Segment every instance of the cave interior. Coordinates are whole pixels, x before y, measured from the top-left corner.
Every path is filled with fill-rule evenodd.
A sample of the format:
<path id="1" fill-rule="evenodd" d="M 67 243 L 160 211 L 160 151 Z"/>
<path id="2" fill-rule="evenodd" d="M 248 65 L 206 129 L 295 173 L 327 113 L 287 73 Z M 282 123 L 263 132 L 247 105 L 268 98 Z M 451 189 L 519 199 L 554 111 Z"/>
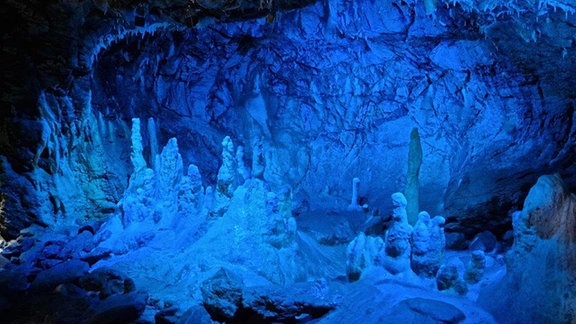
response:
<path id="1" fill-rule="evenodd" d="M 79 0 L 73 1 L 7 0 L 0 10 L 5 25 L 0 48 L 3 65 L 0 123 L 0 318 L 7 323 L 576 323 L 576 195 L 576 5 L 570 0 L 255 0 Z"/>

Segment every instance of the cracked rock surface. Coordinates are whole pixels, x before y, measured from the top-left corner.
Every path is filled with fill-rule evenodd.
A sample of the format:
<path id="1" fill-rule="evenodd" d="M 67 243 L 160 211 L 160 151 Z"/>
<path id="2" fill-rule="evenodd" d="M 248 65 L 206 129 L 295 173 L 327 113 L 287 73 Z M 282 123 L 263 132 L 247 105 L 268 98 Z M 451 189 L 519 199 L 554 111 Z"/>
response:
<path id="1" fill-rule="evenodd" d="M 8 217 L 14 231 L 31 223 L 58 224 L 105 218 L 114 211 L 132 171 L 128 161 L 131 118 L 155 118 L 161 143 L 176 136 L 185 165 L 195 162 L 205 183 L 215 183 L 220 142 L 226 134 L 245 148 L 248 166 L 255 146 L 262 145 L 265 164 L 264 179 L 273 186 L 288 184 L 293 188 L 295 210 L 346 209 L 350 195 L 349 180 L 360 177 L 359 198 L 373 210 L 389 210 L 387 196 L 405 187 L 410 130 L 419 128 L 424 159 L 420 171 L 420 208 L 447 217 L 447 231 L 461 231 L 470 237 L 486 228 L 501 236 L 509 227 L 508 211 L 520 207 L 520 199 L 541 173 L 560 172 L 570 188 L 576 183 L 573 175 L 576 132 L 574 110 L 574 6 L 566 1 L 550 1 L 532 9 L 516 2 L 480 6 L 473 1 L 439 2 L 432 12 L 420 2 L 352 3 L 345 1 L 302 2 L 237 2 L 237 7 L 225 2 L 147 1 L 142 8 L 125 1 L 82 1 L 64 4 L 8 1 L 1 14 L 11 22 L 1 44 L 8 68 L 3 81 L 2 116 L 2 183 Z M 144 153 L 150 163 L 150 145 L 145 143 Z"/>

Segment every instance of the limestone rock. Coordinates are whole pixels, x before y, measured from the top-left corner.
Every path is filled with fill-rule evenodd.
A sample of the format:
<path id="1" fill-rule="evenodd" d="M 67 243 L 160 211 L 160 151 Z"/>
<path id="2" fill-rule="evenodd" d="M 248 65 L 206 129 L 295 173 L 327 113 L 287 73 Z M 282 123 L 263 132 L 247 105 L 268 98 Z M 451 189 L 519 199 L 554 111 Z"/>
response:
<path id="1" fill-rule="evenodd" d="M 316 291 L 318 282 L 308 282 L 287 287 L 274 285 L 263 287 L 251 287 L 244 290 L 242 298 L 242 306 L 244 314 L 250 314 L 251 321 L 265 322 L 266 323 L 277 322 L 282 323 L 295 322 L 302 318 L 310 319 L 319 318 L 333 309 L 337 306 L 329 287 L 321 287 L 322 293 L 318 295 L 311 293 L 312 290 Z"/>
<path id="2" fill-rule="evenodd" d="M 228 270 L 222 268 L 217 271 L 213 277 L 202 283 L 201 288 L 204 306 L 213 319 L 220 321 L 224 321 L 232 319 L 242 304 L 242 296 L 243 284 L 242 279 L 238 277 Z"/>
<path id="3" fill-rule="evenodd" d="M 180 186 L 180 190 L 178 196 L 178 213 L 184 217 L 196 216 L 195 214 L 199 213 L 202 209 L 204 202 L 204 190 L 200 173 L 198 168 L 195 164 L 190 164 L 187 173 L 183 178 Z"/>
<path id="4" fill-rule="evenodd" d="M 222 140 L 222 164 L 219 169 L 217 179 L 217 184 L 214 199 L 214 208 L 213 213 L 218 216 L 222 216 L 227 210 L 230 203 L 230 200 L 236 187 L 236 174 L 237 170 L 236 161 L 234 155 L 234 146 L 232 141 L 228 135 Z"/>
<path id="5" fill-rule="evenodd" d="M 466 271 L 464 278 L 467 282 L 473 284 L 478 283 L 482 279 L 486 265 L 486 256 L 482 250 L 476 250 L 472 251 L 471 258 L 467 266 Z"/>
<path id="6" fill-rule="evenodd" d="M 31 289 L 44 290 L 51 290 L 61 284 L 68 283 L 81 277 L 88 273 L 89 267 L 88 263 L 77 260 L 72 260 L 68 261 L 65 261 L 58 264 L 49 269 L 39 272 L 31 285 Z"/>
<path id="7" fill-rule="evenodd" d="M 465 235 L 463 233 L 455 232 L 445 233 L 446 243 L 446 247 L 447 249 L 458 250 L 460 251 L 468 248 L 468 243 L 467 243 Z"/>
<path id="8" fill-rule="evenodd" d="M 181 317 L 181 319 L 179 323 L 184 324 L 210 323 L 217 323 L 211 320 L 210 314 L 209 314 L 204 307 L 198 305 L 192 307 L 185 312 Z"/>
<path id="9" fill-rule="evenodd" d="M 130 323 L 138 320 L 144 311 L 146 304 L 147 295 L 139 292 L 131 292 L 133 293 L 114 295 L 96 304 L 91 312 L 90 316 L 85 316 L 85 322 L 89 324 L 97 324 L 104 323 L 108 324 L 119 323 Z"/>
<path id="10" fill-rule="evenodd" d="M 448 303 L 441 301 L 422 298 L 414 298 L 404 300 L 394 306 L 389 316 L 382 318 L 382 322 L 397 323 L 458 323 L 463 322 L 466 318 L 465 314 L 458 308 Z"/>
<path id="11" fill-rule="evenodd" d="M 382 266 L 385 256 L 384 241 L 379 237 L 367 236 L 362 232 L 348 244 L 346 252 L 346 271 L 348 280 L 352 282 L 360 279 L 361 275 L 364 270 L 373 266 Z"/>
<path id="12" fill-rule="evenodd" d="M 178 196 L 183 175 L 183 164 L 181 155 L 180 155 L 176 138 L 171 138 L 162 150 L 161 154 L 156 156 L 156 180 L 158 185 L 159 203 L 156 209 L 160 219 L 155 221 L 162 227 L 173 227 L 173 223 L 178 211 Z"/>
<path id="13" fill-rule="evenodd" d="M 108 298 L 110 296 L 118 294 L 124 294 L 132 292 L 135 290 L 135 285 L 132 279 L 127 277 L 125 274 L 110 268 L 99 268 L 79 279 L 79 286 L 85 290 L 98 292 L 98 296 L 102 299 Z"/>
<path id="14" fill-rule="evenodd" d="M 466 284 L 462 278 L 460 273 L 459 268 L 455 263 L 448 263 L 441 266 L 436 275 L 436 281 L 438 290 L 443 291 L 452 291 L 459 295 L 464 295 L 467 293 L 468 289 Z"/>
<path id="15" fill-rule="evenodd" d="M 294 243 L 297 229 L 296 220 L 292 217 L 291 208 L 292 195 L 290 187 L 285 187 L 280 190 L 279 194 L 272 192 L 268 192 L 266 204 L 267 204 L 267 217 L 268 221 L 265 227 L 270 230 L 264 234 L 267 242 L 277 248 L 289 247 Z"/>
<path id="16" fill-rule="evenodd" d="M 231 197 L 232 194 L 235 188 L 236 172 L 236 161 L 234 155 L 234 146 L 232 141 L 228 135 L 222 140 L 222 164 L 218 172 L 217 183 L 217 192 L 218 192 L 227 197 Z"/>
<path id="17" fill-rule="evenodd" d="M 417 128 L 413 128 L 410 135 L 409 150 L 408 158 L 407 179 L 406 189 L 403 191 L 407 199 L 407 213 L 409 222 L 412 226 L 417 222 L 418 218 L 419 204 L 419 190 L 420 192 L 419 177 L 420 169 L 422 162 L 422 156 L 423 156 L 420 136 Z"/>
<path id="18" fill-rule="evenodd" d="M 252 163 L 252 177 L 259 178 L 260 178 L 264 175 L 265 167 L 265 160 L 264 153 L 263 144 L 261 140 L 260 140 L 255 143 L 255 144 L 253 148 Z"/>
<path id="19" fill-rule="evenodd" d="M 471 250 L 481 250 L 487 253 L 493 252 L 497 249 L 498 243 L 496 236 L 489 231 L 483 231 L 475 236 L 471 242 L 469 248 Z"/>
<path id="20" fill-rule="evenodd" d="M 250 177 L 250 172 L 246 165 L 245 166 L 244 157 L 244 147 L 240 145 L 239 145 L 236 150 L 236 157 L 238 180 L 239 184 L 243 184 L 245 180 L 249 179 Z"/>
<path id="21" fill-rule="evenodd" d="M 132 123 L 131 140 L 132 144 L 130 157 L 132 164 L 134 168 L 134 173 L 137 173 L 146 168 L 147 166 L 146 162 L 143 156 L 143 148 L 140 123 L 140 118 L 133 118 Z"/>
<path id="22" fill-rule="evenodd" d="M 392 200 L 394 208 L 393 213 L 393 224 L 386 232 L 384 241 L 385 243 L 385 247 L 386 257 L 384 261 L 384 266 L 390 273 L 395 274 L 409 270 L 410 270 L 411 240 L 413 229 L 408 223 L 406 208 L 407 201 L 402 193 L 396 193 L 392 195 Z"/>
<path id="23" fill-rule="evenodd" d="M 362 206 L 359 205 L 358 200 L 358 193 L 360 180 L 356 176 L 352 181 L 352 194 L 351 201 L 348 207 L 349 212 L 350 211 L 358 211 L 362 210 Z"/>
<path id="24" fill-rule="evenodd" d="M 442 227 L 444 223 L 443 217 L 439 216 L 434 217 L 434 219 L 430 219 L 430 215 L 426 212 L 421 212 L 418 216 L 418 221 L 416 222 L 412 236 L 412 243 L 411 266 L 412 270 L 417 274 L 429 277 L 434 277 L 444 259 L 445 241 L 444 231 Z"/>
<path id="25" fill-rule="evenodd" d="M 478 298 L 479 303 L 494 315 L 497 320 L 504 323 L 521 322 L 571 323 L 576 321 L 576 291 L 572 288 L 576 287 L 576 196 L 567 190 L 561 178 L 557 175 L 544 175 L 539 178 L 526 197 L 522 211 L 514 213 L 512 222 L 515 237 L 513 246 L 506 255 L 507 272 L 502 281 L 483 289 Z M 539 304 L 534 308 L 534 300 Z M 496 298 L 499 303 L 493 303 Z"/>

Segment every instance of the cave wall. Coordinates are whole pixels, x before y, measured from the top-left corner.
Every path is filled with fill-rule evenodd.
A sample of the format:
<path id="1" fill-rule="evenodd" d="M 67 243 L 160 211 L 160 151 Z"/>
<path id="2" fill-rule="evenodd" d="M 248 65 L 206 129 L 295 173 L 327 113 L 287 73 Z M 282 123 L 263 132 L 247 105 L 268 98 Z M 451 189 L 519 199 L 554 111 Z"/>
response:
<path id="1" fill-rule="evenodd" d="M 196 163 L 206 183 L 214 183 L 218 165 L 219 143 L 226 134 L 245 147 L 248 166 L 254 144 L 263 143 L 266 163 L 265 179 L 274 186 L 287 183 L 293 187 L 297 210 L 342 209 L 349 204 L 352 177 L 361 178 L 360 197 L 373 208 L 388 210 L 387 196 L 404 188 L 410 132 L 416 126 L 420 131 L 424 156 L 420 177 L 422 209 L 445 214 L 455 229 L 472 232 L 508 223 L 507 212 L 516 207 L 530 185 L 541 173 L 560 172 L 573 186 L 574 121 L 573 84 L 569 77 L 574 57 L 570 33 L 573 16 L 546 6 L 544 12 L 506 13 L 495 7 L 471 10 L 464 1 L 435 8 L 432 15 L 421 2 L 357 3 L 349 1 L 323 1 L 299 10 L 279 11 L 260 19 L 215 23 L 215 17 L 200 17 L 194 28 L 186 28 L 174 15 L 150 12 L 146 27 L 134 26 L 134 11 L 122 7 L 105 10 L 86 3 L 59 11 L 49 6 L 74 28 L 69 31 L 59 22 L 30 22 L 26 32 L 38 25 L 50 27 L 24 40 L 34 41 L 45 37 L 53 50 L 32 58 L 41 61 L 60 52 L 62 66 L 52 63 L 29 78 L 40 81 L 26 100 L 9 100 L 13 109 L 3 114 L 5 130 L 2 191 L 6 194 L 8 218 L 16 229 L 34 221 L 56 224 L 105 218 L 115 207 L 131 172 L 128 160 L 130 118 L 156 118 L 162 146 L 169 137 L 177 137 L 185 163 Z M 73 44 L 54 32 L 52 25 L 71 37 Z M 544 55 L 529 54 L 527 46 Z M 34 71 L 35 61 L 27 67 Z"/>

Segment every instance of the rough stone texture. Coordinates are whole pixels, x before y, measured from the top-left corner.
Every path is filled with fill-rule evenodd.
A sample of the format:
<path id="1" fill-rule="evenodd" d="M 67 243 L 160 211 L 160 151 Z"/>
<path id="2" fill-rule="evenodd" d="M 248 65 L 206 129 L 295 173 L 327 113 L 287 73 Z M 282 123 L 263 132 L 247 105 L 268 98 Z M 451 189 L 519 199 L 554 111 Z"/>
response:
<path id="1" fill-rule="evenodd" d="M 373 266 L 383 266 L 385 256 L 384 241 L 379 237 L 367 236 L 362 232 L 348 244 L 346 252 L 346 272 L 348 280 L 352 282 L 360 279 L 361 275 L 364 270 Z"/>
<path id="2" fill-rule="evenodd" d="M 125 274 L 119 272 L 113 269 L 107 268 L 98 268 L 79 279 L 79 286 L 85 290 L 98 292 L 99 298 L 104 299 L 117 294 L 124 294 L 133 292 L 135 289 L 135 285 L 132 279 L 128 278 Z"/>
<path id="3" fill-rule="evenodd" d="M 404 193 L 408 202 L 406 209 L 407 209 L 408 221 L 413 226 L 418 221 L 419 205 L 419 191 L 420 193 L 419 174 L 423 156 L 420 136 L 417 128 L 413 128 L 410 134 L 410 139 L 408 153 L 408 163 L 406 181 L 406 186 Z"/>
<path id="4" fill-rule="evenodd" d="M 394 209 L 393 214 L 393 224 L 386 232 L 384 240 L 386 257 L 384 259 L 384 266 L 386 270 L 393 274 L 398 274 L 410 270 L 411 240 L 413 229 L 408 223 L 406 212 L 406 199 L 402 193 L 394 193 L 392 197 Z"/>
<path id="5" fill-rule="evenodd" d="M 421 298 L 414 298 L 405 300 L 397 304 L 391 311 L 391 315 L 381 319 L 384 321 L 389 321 L 392 323 L 400 322 L 417 323 L 459 323 L 465 320 L 466 318 L 465 314 L 456 307 L 450 304 L 440 301 Z"/>
<path id="6" fill-rule="evenodd" d="M 146 304 L 147 295 L 139 292 L 131 292 L 133 293 L 115 295 L 108 298 L 94 306 L 90 316 L 85 315 L 84 321 L 89 324 L 106 323 L 129 323 L 138 320 L 144 311 Z"/>
<path id="7" fill-rule="evenodd" d="M 471 250 L 480 250 L 488 253 L 493 252 L 497 249 L 498 245 L 498 241 L 495 235 L 488 231 L 484 231 L 477 234 L 474 238 L 470 243 L 469 248 Z"/>
<path id="8" fill-rule="evenodd" d="M 540 172 L 560 171 L 568 175 L 575 139 L 573 61 L 575 51 L 571 45 L 574 32 L 574 5 L 568 1 L 541 1 L 537 7 L 522 1 L 488 1 L 438 1 L 437 6 L 424 6 L 424 2 L 366 2 L 362 9 L 345 1 L 316 2 L 308 1 L 242 2 L 234 9 L 227 3 L 149 1 L 146 15 L 136 16 L 128 1 L 85 1 L 65 3 L 7 1 L 0 12 L 8 27 L 1 48 L 8 68 L 1 83 L 7 94 L 2 99 L 0 150 L 5 157 L 1 172 L 10 176 L 1 186 L 7 197 L 7 216 L 16 230 L 30 223 L 107 217 L 121 198 L 131 167 L 128 162 L 129 128 L 124 120 L 155 116 L 159 140 L 178 136 L 185 164 L 194 163 L 215 184 L 219 140 L 229 133 L 246 147 L 248 156 L 258 140 L 266 147 L 264 177 L 273 185 L 289 181 L 298 204 L 307 201 L 315 208 L 345 206 L 348 179 L 360 174 L 366 186 L 361 193 L 372 205 L 387 205 L 389 193 L 405 187 L 408 130 L 419 127 L 424 157 L 421 172 L 421 207 L 434 213 L 444 210 L 453 227 L 471 236 L 483 228 L 494 229 L 506 221 L 503 211 L 518 205 L 523 193 Z M 218 25 L 212 16 L 225 21 L 270 15 L 267 19 Z M 303 9 L 276 14 L 276 10 L 307 6 Z M 39 43 L 43 50 L 28 50 Z M 144 147 L 145 156 L 154 150 Z M 198 26 L 184 31 L 181 26 Z M 380 156 L 375 166 L 373 156 Z"/>
<path id="9" fill-rule="evenodd" d="M 242 279 L 229 271 L 222 268 L 211 278 L 203 283 L 201 289 L 204 302 L 204 306 L 210 314 L 212 318 L 218 321 L 225 321 L 233 318 L 238 310 L 241 306 L 243 285 Z"/>
<path id="10" fill-rule="evenodd" d="M 486 265 L 486 256 L 482 250 L 476 250 L 472 251 L 471 258 L 467 265 L 466 270 L 464 277 L 465 281 L 472 284 L 478 283 L 482 278 Z"/>
<path id="11" fill-rule="evenodd" d="M 540 177 L 527 196 L 522 211 L 513 214 L 514 244 L 506 256 L 507 272 L 502 281 L 486 288 L 479 297 L 479 302 L 502 323 L 528 322 L 569 323 L 576 321 L 576 295 L 574 289 L 576 282 L 576 197 L 568 191 L 559 175 L 547 175 Z M 534 300 L 538 302 L 538 307 L 533 307 Z M 499 303 L 492 303 L 495 298 Z"/>
<path id="12" fill-rule="evenodd" d="M 178 200 L 179 214 L 193 216 L 194 212 L 198 212 L 203 207 L 204 201 L 204 189 L 200 173 L 198 168 L 196 165 L 190 164 L 186 175 L 182 180 Z"/>
<path id="13" fill-rule="evenodd" d="M 51 290 L 57 287 L 58 285 L 71 282 L 83 276 L 88 273 L 89 268 L 88 263 L 77 260 L 71 260 L 62 262 L 46 270 L 40 272 L 32 283 L 31 285 L 31 289 L 38 290 Z"/>
<path id="14" fill-rule="evenodd" d="M 456 263 L 450 262 L 442 265 L 439 269 L 436 275 L 436 282 L 438 290 L 452 292 L 459 295 L 464 295 L 469 291 L 466 284 L 462 277 L 461 271 Z"/>
<path id="15" fill-rule="evenodd" d="M 412 234 L 411 257 L 411 268 L 416 274 L 430 277 L 434 277 L 444 260 L 445 244 L 445 240 L 444 231 L 442 227 L 444 224 L 444 220 L 441 216 L 437 216 L 430 220 L 430 215 L 426 212 L 420 212 Z"/>
<path id="16" fill-rule="evenodd" d="M 237 184 L 236 179 L 236 175 L 238 170 L 236 160 L 234 156 L 234 146 L 232 141 L 228 135 L 222 140 L 222 156 L 221 154 L 222 163 L 218 171 L 216 189 L 214 199 L 215 206 L 214 209 L 214 215 L 221 216 L 227 211 L 232 196 Z"/>
<path id="17" fill-rule="evenodd" d="M 230 323 L 259 322 L 268 323 L 279 322 L 283 323 L 296 321 L 302 317 L 319 318 L 337 306 L 333 293 L 330 288 L 324 280 L 319 280 L 287 286 L 272 285 L 263 287 L 245 287 L 240 278 L 236 277 L 226 270 L 221 269 L 210 279 L 203 283 L 202 291 L 204 306 L 214 320 Z"/>

